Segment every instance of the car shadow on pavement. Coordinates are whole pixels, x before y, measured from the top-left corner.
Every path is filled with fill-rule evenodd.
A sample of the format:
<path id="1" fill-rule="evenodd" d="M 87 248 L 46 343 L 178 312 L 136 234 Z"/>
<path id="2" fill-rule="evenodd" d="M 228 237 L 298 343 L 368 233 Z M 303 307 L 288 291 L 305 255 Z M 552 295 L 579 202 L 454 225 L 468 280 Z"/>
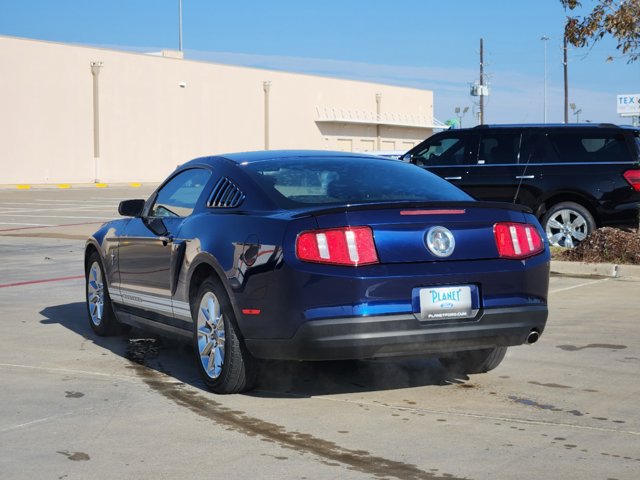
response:
<path id="1" fill-rule="evenodd" d="M 255 389 L 247 394 L 258 397 L 280 397 L 303 398 L 312 396 L 409 388 L 423 386 L 442 386 L 464 383 L 469 377 L 449 372 L 435 359 L 390 359 L 386 360 L 363 360 L 308 362 L 282 361 L 265 361 L 260 363 L 260 371 Z M 84 302 L 66 304 L 46 307 L 39 313 L 47 318 L 41 321 L 42 325 L 59 324 L 87 340 L 115 354 L 132 362 L 132 367 L 138 364 L 170 376 L 179 381 L 208 392 L 198 373 L 191 345 L 134 328 L 123 334 L 102 338 L 91 331 Z"/>

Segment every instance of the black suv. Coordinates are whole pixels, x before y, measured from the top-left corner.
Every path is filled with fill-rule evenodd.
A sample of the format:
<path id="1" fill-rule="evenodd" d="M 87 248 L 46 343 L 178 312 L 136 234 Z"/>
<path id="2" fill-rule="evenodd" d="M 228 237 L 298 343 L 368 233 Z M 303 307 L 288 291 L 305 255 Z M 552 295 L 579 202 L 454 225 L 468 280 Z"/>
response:
<path id="1" fill-rule="evenodd" d="M 551 244 L 569 247 L 575 246 L 598 226 L 637 226 L 640 203 L 640 129 L 609 124 L 563 125 L 541 125 L 484 125 L 469 129 L 449 130 L 430 137 L 406 153 L 401 159 L 423 167 L 456 185 L 477 199 L 521 203 L 531 208 L 540 220 Z"/>

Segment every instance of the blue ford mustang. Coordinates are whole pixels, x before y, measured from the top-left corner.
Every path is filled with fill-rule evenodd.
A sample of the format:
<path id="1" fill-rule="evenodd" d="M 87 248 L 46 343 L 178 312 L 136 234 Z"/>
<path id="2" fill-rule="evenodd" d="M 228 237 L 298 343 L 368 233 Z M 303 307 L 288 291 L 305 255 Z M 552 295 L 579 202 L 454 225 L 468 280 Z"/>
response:
<path id="1" fill-rule="evenodd" d="M 91 328 L 99 335 L 115 334 L 122 323 L 192 339 L 198 367 L 208 387 L 219 394 L 249 390 L 256 377 L 258 359 L 324 360 L 406 356 L 436 356 L 446 366 L 463 373 L 481 373 L 495 368 L 504 357 L 507 347 L 535 342 L 543 331 L 548 313 L 549 250 L 538 222 L 525 206 L 475 201 L 460 190 L 431 173 L 410 164 L 365 155 L 307 151 L 269 151 L 198 158 L 181 166 L 146 200 L 123 201 L 118 210 L 125 218 L 106 223 L 87 241 L 85 254 L 87 306 Z"/>

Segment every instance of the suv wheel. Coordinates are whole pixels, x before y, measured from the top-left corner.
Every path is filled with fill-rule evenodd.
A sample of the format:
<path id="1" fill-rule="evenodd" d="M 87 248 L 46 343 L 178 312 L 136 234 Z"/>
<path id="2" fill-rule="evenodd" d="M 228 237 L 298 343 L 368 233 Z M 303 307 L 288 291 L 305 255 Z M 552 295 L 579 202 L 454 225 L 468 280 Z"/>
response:
<path id="1" fill-rule="evenodd" d="M 542 225 L 545 230 L 548 239 L 551 246 L 557 246 L 569 248 L 573 248 L 595 230 L 596 226 L 593 217 L 587 209 L 581 205 L 573 202 L 562 202 L 552 206 L 545 214 L 542 219 Z"/>

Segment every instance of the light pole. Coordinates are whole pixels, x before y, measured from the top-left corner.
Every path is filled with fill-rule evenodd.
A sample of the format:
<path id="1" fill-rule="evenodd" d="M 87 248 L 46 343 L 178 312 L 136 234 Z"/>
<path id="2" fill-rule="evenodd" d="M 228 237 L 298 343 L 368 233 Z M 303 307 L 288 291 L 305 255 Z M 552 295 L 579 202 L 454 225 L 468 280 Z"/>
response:
<path id="1" fill-rule="evenodd" d="M 454 110 L 459 120 L 459 128 L 462 128 L 462 120 L 465 114 L 468 112 L 469 108 L 470 107 L 463 107 L 465 108 L 461 110 L 461 107 L 455 107 L 455 110 Z"/>
<path id="2" fill-rule="evenodd" d="M 543 41 L 544 49 L 544 107 L 544 123 L 547 124 L 547 43 L 550 37 L 544 35 L 539 39 Z"/>
<path id="3" fill-rule="evenodd" d="M 179 0 L 179 51 L 181 52 L 183 51 L 182 44 L 182 0 Z"/>
<path id="4" fill-rule="evenodd" d="M 575 103 L 571 103 L 570 106 L 571 109 L 573 114 L 576 116 L 576 123 L 579 123 L 579 115 L 581 114 L 582 110 L 580 109 L 575 109 L 577 108 Z"/>

